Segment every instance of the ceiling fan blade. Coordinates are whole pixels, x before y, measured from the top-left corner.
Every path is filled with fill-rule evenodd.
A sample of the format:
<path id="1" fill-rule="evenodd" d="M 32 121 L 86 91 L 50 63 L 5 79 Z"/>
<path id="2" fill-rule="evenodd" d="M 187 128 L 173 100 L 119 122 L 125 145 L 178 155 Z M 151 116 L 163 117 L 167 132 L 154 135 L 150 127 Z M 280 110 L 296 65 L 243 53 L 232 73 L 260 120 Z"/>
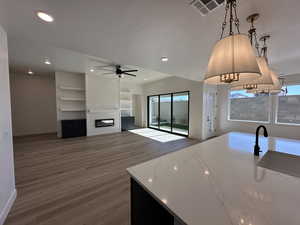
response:
<path id="1" fill-rule="evenodd" d="M 125 73 L 136 72 L 138 72 L 138 70 L 137 70 L 125 70 L 121 72 Z"/>
<path id="2" fill-rule="evenodd" d="M 136 77 L 136 75 L 125 72 L 123 74 L 134 77 Z"/>
<path id="3" fill-rule="evenodd" d="M 102 68 L 94 67 L 95 70 L 100 71 L 109 71 L 114 72 L 114 70 L 112 69 L 108 69 Z"/>
<path id="4" fill-rule="evenodd" d="M 114 69 L 115 65 L 113 64 L 107 64 L 109 65 L 95 66 L 93 67 L 96 68 L 102 68 L 113 67 Z"/>
<path id="5" fill-rule="evenodd" d="M 112 72 L 110 73 L 103 73 L 100 75 L 114 75 L 116 74 Z"/>

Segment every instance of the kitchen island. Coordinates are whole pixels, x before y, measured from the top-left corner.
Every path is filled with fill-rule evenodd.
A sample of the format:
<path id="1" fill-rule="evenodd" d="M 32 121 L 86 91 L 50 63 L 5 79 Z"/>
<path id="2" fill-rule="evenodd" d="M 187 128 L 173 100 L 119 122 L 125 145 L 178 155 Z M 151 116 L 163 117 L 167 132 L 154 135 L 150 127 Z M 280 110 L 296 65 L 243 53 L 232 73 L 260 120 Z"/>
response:
<path id="1" fill-rule="evenodd" d="M 253 148 L 256 136 L 252 134 L 232 132 L 210 140 L 138 165 L 128 169 L 131 179 L 131 225 L 146 225 L 150 224 L 165 225 L 177 224 L 194 225 L 294 225 L 300 225 L 300 178 L 257 166 L 259 161 L 268 150 L 278 151 L 295 155 L 300 155 L 300 141 L 280 138 L 266 138 L 260 137 L 261 157 L 253 156 Z"/>

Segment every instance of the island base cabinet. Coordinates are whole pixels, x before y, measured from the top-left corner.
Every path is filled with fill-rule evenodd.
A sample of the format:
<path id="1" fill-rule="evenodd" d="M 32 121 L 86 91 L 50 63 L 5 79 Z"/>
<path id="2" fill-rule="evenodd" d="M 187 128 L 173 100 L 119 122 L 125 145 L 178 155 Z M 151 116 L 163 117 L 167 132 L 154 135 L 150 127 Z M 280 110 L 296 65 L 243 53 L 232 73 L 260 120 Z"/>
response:
<path id="1" fill-rule="evenodd" d="M 133 179 L 131 177 L 131 225 L 174 225 L 174 217 L 161 205 L 150 195 Z"/>

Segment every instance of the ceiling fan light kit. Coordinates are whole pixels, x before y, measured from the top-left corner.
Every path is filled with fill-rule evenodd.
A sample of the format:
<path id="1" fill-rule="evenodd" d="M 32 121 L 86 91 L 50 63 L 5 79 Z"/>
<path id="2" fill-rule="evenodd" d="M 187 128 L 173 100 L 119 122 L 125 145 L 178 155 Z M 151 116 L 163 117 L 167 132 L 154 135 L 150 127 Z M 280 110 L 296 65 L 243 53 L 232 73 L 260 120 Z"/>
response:
<path id="1" fill-rule="evenodd" d="M 239 20 L 237 16 L 237 9 L 236 0 L 227 0 L 225 7 L 225 12 L 224 21 L 222 25 L 221 39 L 216 43 L 213 49 L 211 56 L 209 60 L 207 72 L 205 75 L 205 82 L 209 84 L 229 84 L 240 81 L 242 82 L 246 80 L 253 79 L 257 78 L 261 76 L 261 72 L 255 56 L 254 51 L 249 40 L 248 36 L 240 33 L 239 26 Z M 229 35 L 223 39 L 224 32 L 227 25 L 227 19 L 229 13 Z M 235 26 L 238 34 L 234 34 L 233 30 L 233 26 Z"/>

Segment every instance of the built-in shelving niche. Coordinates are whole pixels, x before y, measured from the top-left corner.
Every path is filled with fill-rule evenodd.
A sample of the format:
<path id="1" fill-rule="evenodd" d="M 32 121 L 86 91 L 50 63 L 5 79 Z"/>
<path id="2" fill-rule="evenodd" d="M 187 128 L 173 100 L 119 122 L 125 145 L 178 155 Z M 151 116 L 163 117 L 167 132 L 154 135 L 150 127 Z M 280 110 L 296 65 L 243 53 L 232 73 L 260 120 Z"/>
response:
<path id="1" fill-rule="evenodd" d="M 61 120 L 85 119 L 86 119 L 86 101 L 85 80 L 85 76 L 82 74 L 69 73 L 61 72 L 57 72 L 56 75 L 56 92 L 57 110 L 58 132 L 58 136 L 61 136 Z"/>
<path id="2" fill-rule="evenodd" d="M 121 116 L 132 116 L 132 94 L 130 90 L 121 90 L 120 95 L 120 106 Z"/>

